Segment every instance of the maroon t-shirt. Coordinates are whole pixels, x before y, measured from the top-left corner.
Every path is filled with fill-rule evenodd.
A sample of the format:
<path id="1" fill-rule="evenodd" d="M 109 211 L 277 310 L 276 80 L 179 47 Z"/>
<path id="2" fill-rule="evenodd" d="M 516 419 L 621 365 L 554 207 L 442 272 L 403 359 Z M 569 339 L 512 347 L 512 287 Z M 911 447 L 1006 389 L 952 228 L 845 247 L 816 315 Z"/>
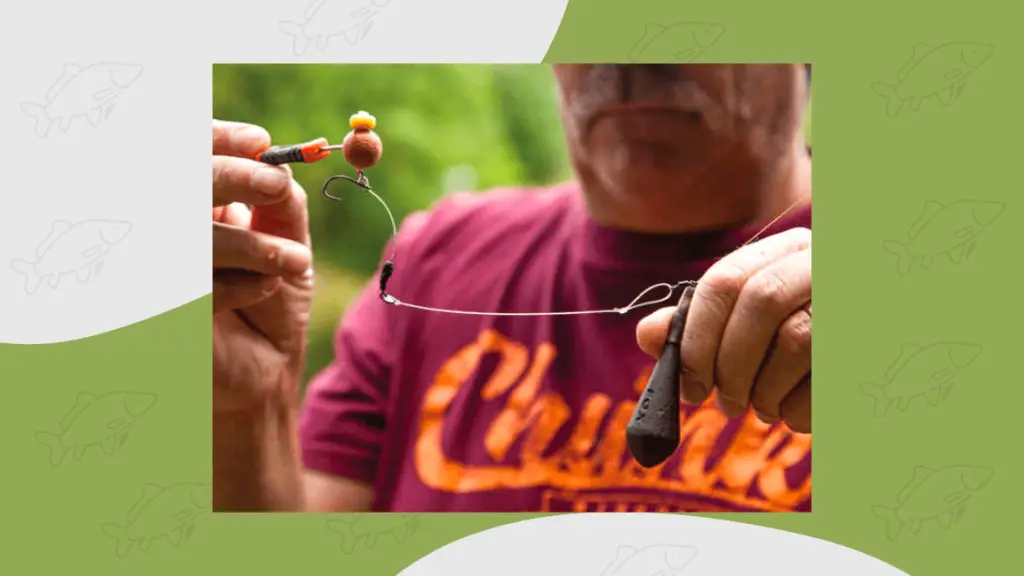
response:
<path id="1" fill-rule="evenodd" d="M 501 317 L 441 314 L 385 304 L 379 298 L 376 277 L 348 310 L 336 336 L 336 359 L 313 380 L 307 392 L 300 427 L 303 462 L 310 469 L 371 483 L 375 488 L 374 510 L 410 512 L 595 511 L 810 511 L 811 436 L 791 434 L 784 426 L 763 425 L 752 414 L 729 420 L 715 407 L 713 397 L 700 407 L 681 406 L 682 446 L 664 465 L 648 470 L 636 465 L 626 448 L 624 430 L 655 361 L 636 346 L 635 326 L 653 307 L 617 314 L 550 317 Z M 598 226 L 587 217 L 578 186 L 568 184 L 548 189 L 506 189 L 447 197 L 428 211 L 409 215 L 399 230 L 394 274 L 388 288 L 397 299 L 422 306 L 490 312 L 574 311 L 624 307 L 651 284 L 699 279 L 711 264 L 752 237 L 759 228 L 672 236 L 625 233 Z M 811 208 L 792 212 L 765 234 L 811 224 Z"/>

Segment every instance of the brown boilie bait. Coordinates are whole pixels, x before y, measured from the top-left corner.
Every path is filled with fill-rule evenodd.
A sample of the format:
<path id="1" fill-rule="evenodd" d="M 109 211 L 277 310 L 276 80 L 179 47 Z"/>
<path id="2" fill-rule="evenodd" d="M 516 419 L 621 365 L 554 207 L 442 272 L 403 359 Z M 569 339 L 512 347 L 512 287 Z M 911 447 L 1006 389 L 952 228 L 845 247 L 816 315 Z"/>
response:
<path id="1" fill-rule="evenodd" d="M 382 142 L 378 135 L 373 131 L 376 125 L 376 118 L 365 111 L 361 111 L 351 117 L 349 123 L 352 130 L 344 138 L 342 144 L 343 154 L 347 162 L 360 172 L 377 164 L 382 157 Z"/>

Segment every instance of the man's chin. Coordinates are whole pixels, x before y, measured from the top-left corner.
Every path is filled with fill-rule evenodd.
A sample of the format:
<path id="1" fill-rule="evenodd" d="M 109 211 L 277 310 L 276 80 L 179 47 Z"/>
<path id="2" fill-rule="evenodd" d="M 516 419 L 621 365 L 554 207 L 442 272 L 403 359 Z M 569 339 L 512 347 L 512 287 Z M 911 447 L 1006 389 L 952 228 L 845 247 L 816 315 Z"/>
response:
<path id="1" fill-rule="evenodd" d="M 715 143 L 706 131 L 693 126 L 681 127 L 678 122 L 650 123 L 646 122 L 627 125 L 616 125 L 610 122 L 598 124 L 594 128 L 587 143 L 592 155 L 627 163 L 634 169 L 663 171 L 667 170 L 678 169 L 680 164 L 690 164 L 698 161 L 714 148 Z"/>
<path id="2" fill-rule="evenodd" d="M 653 185 L 663 187 L 670 182 L 688 178 L 686 174 L 691 174 L 706 157 L 700 150 L 681 145 L 678 141 L 669 142 L 661 140 L 640 140 L 622 143 L 614 152 L 596 155 L 593 164 L 604 180 L 628 183 L 630 187 Z"/>
<path id="3" fill-rule="evenodd" d="M 659 162 L 654 163 L 642 161 L 632 162 L 627 166 L 616 166 L 606 165 L 598 170 L 598 177 L 609 194 L 623 200 L 638 200 L 645 199 L 658 205 L 657 199 L 661 196 L 669 197 L 678 196 L 678 191 L 673 184 L 679 182 L 684 176 L 672 168 L 671 164 Z"/>

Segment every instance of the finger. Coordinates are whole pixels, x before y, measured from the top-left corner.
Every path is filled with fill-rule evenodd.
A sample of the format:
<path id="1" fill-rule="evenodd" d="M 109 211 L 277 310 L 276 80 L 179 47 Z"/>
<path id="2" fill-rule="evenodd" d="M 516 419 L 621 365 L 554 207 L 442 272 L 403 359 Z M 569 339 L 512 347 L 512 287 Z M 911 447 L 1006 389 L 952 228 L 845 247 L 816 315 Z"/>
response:
<path id="1" fill-rule="evenodd" d="M 751 395 L 751 404 L 761 421 L 772 424 L 777 423 L 781 418 L 780 406 L 782 401 L 811 371 L 811 317 L 805 308 L 801 308 L 786 320 L 779 329 L 766 360 L 757 377 Z"/>
<path id="2" fill-rule="evenodd" d="M 253 206 L 251 229 L 294 241 L 310 246 L 306 191 L 296 182 L 291 179 L 289 190 L 281 201 L 269 204 Z"/>
<path id="3" fill-rule="evenodd" d="M 227 206 L 213 207 L 213 221 L 248 229 L 251 223 L 251 213 L 246 205 L 237 203 L 228 204 Z"/>
<path id="4" fill-rule="evenodd" d="M 249 307 L 262 301 L 274 294 L 281 286 L 282 282 L 280 277 L 276 277 L 257 275 L 236 275 L 232 276 L 223 276 L 215 280 L 213 284 L 213 314 L 221 312 Z"/>
<path id="5" fill-rule="evenodd" d="M 252 160 L 227 156 L 214 156 L 212 160 L 213 206 L 221 206 L 234 202 L 252 205 L 259 205 L 280 202 L 286 198 L 290 191 L 291 176 L 283 167 L 264 164 Z"/>
<path id="6" fill-rule="evenodd" d="M 659 358 L 665 343 L 672 317 L 676 309 L 675 307 L 666 307 L 658 310 L 645 317 L 637 324 L 636 333 L 637 342 L 642 351 L 655 358 Z"/>
<path id="7" fill-rule="evenodd" d="M 717 356 L 716 383 L 722 396 L 736 404 L 741 411 L 745 411 L 751 399 L 752 387 L 765 360 L 776 334 L 781 333 L 785 321 L 811 299 L 811 249 L 804 249 L 786 256 L 766 266 L 752 276 L 745 284 L 728 319 Z M 806 333 L 785 334 L 786 339 L 792 336 L 801 338 L 800 346 L 809 348 L 810 326 L 809 322 L 803 325 L 789 325 L 785 330 L 806 329 Z"/>
<path id="8" fill-rule="evenodd" d="M 747 279 L 759 270 L 778 259 L 810 245 L 810 230 L 799 228 L 774 235 L 741 248 L 717 262 L 708 270 L 697 284 L 682 341 L 683 382 L 682 391 L 684 399 L 687 403 L 700 404 L 706 399 L 715 383 L 715 369 L 720 342 L 734 306 Z"/>
<path id="9" fill-rule="evenodd" d="M 780 408 L 781 416 L 789 429 L 795 433 L 810 434 L 812 429 L 812 418 L 811 414 L 812 398 L 811 377 L 809 376 L 793 390 L 789 393 L 783 401 Z"/>
<path id="10" fill-rule="evenodd" d="M 213 227 L 213 267 L 217 269 L 236 269 L 247 270 L 271 276 L 303 274 L 311 267 L 312 256 L 308 247 L 298 243 L 266 234 L 214 222 Z"/>
<path id="11" fill-rule="evenodd" d="M 272 139 L 269 134 L 264 128 L 250 124 L 236 122 L 222 121 L 213 119 L 213 155 L 219 155 L 252 158 L 269 147 Z"/>

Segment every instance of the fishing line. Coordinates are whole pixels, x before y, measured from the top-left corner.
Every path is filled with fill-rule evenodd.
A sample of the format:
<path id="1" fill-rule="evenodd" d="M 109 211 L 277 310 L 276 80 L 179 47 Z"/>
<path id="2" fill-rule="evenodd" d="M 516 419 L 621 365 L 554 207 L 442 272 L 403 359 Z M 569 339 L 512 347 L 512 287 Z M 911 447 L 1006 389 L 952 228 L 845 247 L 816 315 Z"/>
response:
<path id="1" fill-rule="evenodd" d="M 382 141 L 373 131 L 377 118 L 362 110 L 349 118 L 351 130 L 340 144 L 330 146 L 324 137 L 300 144 L 271 147 L 255 156 L 257 160 L 273 165 L 317 162 L 329 156 L 333 151 L 340 150 L 349 164 L 357 170 L 355 178 L 340 173 L 325 180 L 322 189 L 323 196 L 341 203 L 343 198 L 328 193 L 329 185 L 336 180 L 344 180 L 369 193 L 387 212 L 392 227 L 390 256 L 381 267 L 379 278 L 379 298 L 388 305 L 444 314 L 483 316 L 529 317 L 617 314 L 622 315 L 634 310 L 667 302 L 678 288 L 685 286 L 670 323 L 661 355 L 654 368 L 626 429 L 626 443 L 635 460 L 642 466 L 648 468 L 661 464 L 679 447 L 680 439 L 678 406 L 680 401 L 679 375 L 681 368 L 681 342 L 690 304 L 698 282 L 693 280 L 657 283 L 646 288 L 624 307 L 606 309 L 546 312 L 488 312 L 434 307 L 405 302 L 387 292 L 387 285 L 395 270 L 398 238 L 397 223 L 387 202 L 371 188 L 363 169 L 373 167 L 381 159 Z M 795 201 L 739 247 L 747 246 L 810 196 L 809 192 Z M 644 300 L 648 294 L 664 288 L 664 297 Z"/>
<path id="2" fill-rule="evenodd" d="M 391 255 L 382 266 L 380 274 L 379 297 L 384 303 L 397 307 L 402 307 L 431 312 L 456 315 L 519 317 L 573 316 L 580 315 L 615 314 L 624 315 L 634 310 L 668 302 L 677 289 L 687 286 L 696 287 L 698 282 L 694 280 L 685 280 L 673 283 L 665 282 L 654 284 L 646 288 L 625 306 L 605 309 L 545 312 L 492 312 L 442 308 L 420 305 L 404 301 L 387 292 L 387 285 L 395 270 L 395 261 L 397 250 L 397 224 L 392 212 L 386 201 L 372 189 L 366 176 L 359 170 L 356 178 L 341 174 L 327 178 L 322 187 L 322 192 L 325 197 L 333 201 L 342 202 L 342 197 L 329 194 L 328 189 L 333 180 L 343 179 L 361 188 L 372 196 L 381 205 L 388 215 L 392 227 L 391 242 Z M 775 217 L 738 248 L 741 248 L 753 242 L 772 226 L 803 202 L 806 196 L 802 196 Z M 644 296 L 659 289 L 664 289 L 666 293 L 662 297 L 643 301 Z"/>
<path id="3" fill-rule="evenodd" d="M 360 111 L 350 117 L 349 122 L 351 129 L 340 144 L 329 144 L 326 138 L 317 138 L 311 141 L 293 145 L 269 147 L 254 156 L 257 161 L 273 165 L 318 162 L 331 155 L 333 151 L 341 151 L 345 159 L 356 171 L 356 177 L 340 174 L 327 178 L 322 187 L 322 194 L 332 201 L 343 202 L 342 198 L 328 193 L 329 185 L 336 180 L 344 180 L 368 192 L 386 211 L 392 227 L 391 242 L 391 254 L 381 267 L 379 280 L 379 298 L 388 305 L 444 314 L 482 316 L 529 317 L 617 314 L 622 315 L 637 309 L 668 302 L 676 290 L 682 287 L 695 287 L 699 283 L 694 280 L 656 283 L 646 288 L 625 306 L 605 309 L 547 312 L 487 312 L 426 306 L 403 301 L 387 292 L 387 285 L 395 270 L 395 261 L 397 249 L 397 223 L 387 202 L 372 189 L 364 170 L 378 164 L 382 154 L 382 141 L 374 131 L 377 118 L 365 111 Z M 795 201 L 738 248 L 746 246 L 758 238 L 775 223 L 799 205 L 810 194 L 806 194 Z M 666 290 L 662 297 L 644 300 L 645 296 L 660 289 Z"/>

